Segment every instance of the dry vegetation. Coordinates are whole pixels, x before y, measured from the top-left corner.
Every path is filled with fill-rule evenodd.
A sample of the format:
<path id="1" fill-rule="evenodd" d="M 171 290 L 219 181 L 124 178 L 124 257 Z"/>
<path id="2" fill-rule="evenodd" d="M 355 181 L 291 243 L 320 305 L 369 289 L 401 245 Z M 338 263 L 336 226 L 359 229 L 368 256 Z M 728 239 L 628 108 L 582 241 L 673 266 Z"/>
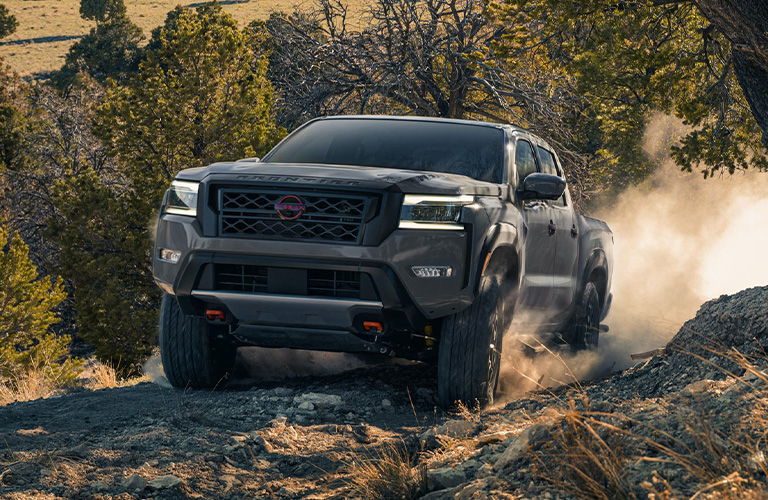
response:
<path id="1" fill-rule="evenodd" d="M 20 23 L 17 32 L 0 41 L 0 57 L 4 58 L 16 72 L 23 76 L 33 76 L 43 75 L 61 67 L 69 47 L 88 32 L 96 24 L 80 18 L 79 11 L 80 0 L 37 0 L 33 2 L 22 0 L 4 0 L 3 2 Z M 296 9 L 311 8 L 311 2 L 304 0 L 275 0 L 268 2 L 252 0 L 223 0 L 222 4 L 225 11 L 232 15 L 244 26 L 254 20 L 267 18 L 272 11 L 290 12 Z M 168 12 L 177 5 L 195 6 L 204 2 L 169 0 L 126 0 L 128 15 L 144 32 L 148 39 L 152 29 L 162 24 Z M 350 5 L 364 5 L 358 0 L 351 0 Z"/>

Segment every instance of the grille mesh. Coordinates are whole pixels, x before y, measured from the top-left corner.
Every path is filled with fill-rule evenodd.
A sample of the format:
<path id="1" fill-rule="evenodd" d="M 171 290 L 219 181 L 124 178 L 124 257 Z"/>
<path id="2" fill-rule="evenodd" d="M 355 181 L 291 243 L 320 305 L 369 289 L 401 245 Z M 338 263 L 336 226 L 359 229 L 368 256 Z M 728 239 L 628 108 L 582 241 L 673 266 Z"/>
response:
<path id="1" fill-rule="evenodd" d="M 352 244 L 359 244 L 361 241 L 365 216 L 371 199 L 365 196 L 353 195 L 325 194 L 252 189 L 222 188 L 219 192 L 219 235 L 224 236 L 235 236 L 321 240 Z M 286 195 L 290 195 L 291 204 L 298 198 L 303 206 L 303 211 L 284 211 L 282 218 L 275 206 L 285 202 Z M 286 215 L 296 218 L 287 220 Z"/>
<path id="2" fill-rule="evenodd" d="M 361 273 L 352 271 L 309 269 L 302 273 L 306 280 L 306 295 L 338 298 L 361 299 Z M 269 287 L 269 267 L 261 266 L 234 264 L 216 264 L 214 270 L 214 289 L 222 291 L 260 293 L 274 293 Z"/>

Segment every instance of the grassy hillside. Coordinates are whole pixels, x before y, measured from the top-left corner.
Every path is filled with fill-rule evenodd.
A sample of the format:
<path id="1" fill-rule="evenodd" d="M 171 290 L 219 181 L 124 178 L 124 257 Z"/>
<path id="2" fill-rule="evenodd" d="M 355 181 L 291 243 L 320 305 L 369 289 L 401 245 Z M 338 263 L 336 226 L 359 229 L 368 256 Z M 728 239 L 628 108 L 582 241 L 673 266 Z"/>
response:
<path id="1" fill-rule="evenodd" d="M 0 57 L 4 58 L 19 74 L 26 76 L 38 76 L 61 67 L 69 47 L 88 32 L 96 24 L 81 19 L 79 15 L 79 0 L 0 0 L 19 21 L 19 26 L 16 33 L 0 41 Z M 289 0 L 225 0 L 221 2 L 225 11 L 232 14 L 243 26 L 255 19 L 264 19 L 273 11 L 289 12 L 297 8 L 309 8 L 312 2 Z M 165 19 L 167 12 L 179 4 L 190 6 L 198 5 L 201 1 L 155 0 L 125 0 L 130 18 L 142 28 L 148 38 L 152 29 L 161 24 Z"/>

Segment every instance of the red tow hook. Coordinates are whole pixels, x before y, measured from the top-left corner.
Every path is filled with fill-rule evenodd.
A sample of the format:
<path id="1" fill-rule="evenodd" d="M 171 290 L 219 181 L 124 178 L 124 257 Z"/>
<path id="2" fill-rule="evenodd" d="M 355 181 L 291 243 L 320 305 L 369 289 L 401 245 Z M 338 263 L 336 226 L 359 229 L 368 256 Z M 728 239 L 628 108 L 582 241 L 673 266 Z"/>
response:
<path id="1" fill-rule="evenodd" d="M 381 322 L 368 321 L 364 321 L 363 323 L 364 329 L 368 332 L 380 333 L 383 332 L 383 326 Z"/>
<path id="2" fill-rule="evenodd" d="M 224 321 L 226 318 L 226 313 L 223 311 L 210 309 L 212 310 L 206 310 L 205 315 L 206 313 L 206 318 L 209 320 L 220 320 Z"/>

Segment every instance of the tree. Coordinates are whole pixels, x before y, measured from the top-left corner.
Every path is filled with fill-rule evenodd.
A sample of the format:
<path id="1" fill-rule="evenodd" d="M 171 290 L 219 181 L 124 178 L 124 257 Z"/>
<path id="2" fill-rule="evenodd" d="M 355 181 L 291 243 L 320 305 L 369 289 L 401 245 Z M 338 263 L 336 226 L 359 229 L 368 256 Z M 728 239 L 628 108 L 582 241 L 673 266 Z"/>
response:
<path id="1" fill-rule="evenodd" d="M 142 56 L 140 45 L 144 39 L 142 30 L 128 18 L 124 0 L 81 0 L 80 14 L 84 19 L 96 21 L 96 27 L 91 29 L 90 33 L 71 46 L 61 71 L 53 79 L 63 88 L 70 84 L 78 72 L 86 72 L 102 83 L 109 77 L 119 81 L 136 72 Z"/>
<path id="2" fill-rule="evenodd" d="M 214 161 L 264 153 L 279 139 L 281 133 L 271 118 L 272 88 L 266 77 L 267 61 L 254 55 L 250 33 L 238 29 L 235 19 L 223 12 L 219 3 L 209 3 L 192 10 L 179 7 L 170 13 L 165 25 L 153 32 L 146 58 L 140 65 L 140 72 L 124 85 L 110 84 L 104 106 L 100 110 L 98 131 L 113 154 L 123 161 L 125 175 L 131 179 L 136 198 L 145 205 L 146 221 L 159 205 L 167 185 L 180 169 L 204 165 Z"/>
<path id="3" fill-rule="evenodd" d="M 695 0 L 694 2 L 703 14 L 724 37 L 729 41 L 734 70 L 755 119 L 763 131 L 762 141 L 768 148 L 768 3 L 748 0 Z M 656 0 L 656 3 L 669 3 L 669 0 Z"/>
<path id="4" fill-rule="evenodd" d="M 125 18 L 127 14 L 127 10 L 125 5 L 124 0 L 80 0 L 80 14 L 83 19 L 92 20 L 98 23 L 102 23 L 108 20 L 116 18 Z"/>
<path id="5" fill-rule="evenodd" d="M 310 14 L 273 15 L 266 22 L 253 24 L 258 46 L 268 54 L 270 62 L 269 76 L 278 93 L 277 112 L 282 124 L 293 127 L 309 118 L 324 114 L 359 113 L 409 114 L 453 118 L 472 118 L 514 123 L 528 128 L 552 141 L 564 155 L 566 169 L 574 182 L 576 199 L 580 197 L 583 181 L 583 160 L 572 151 L 571 136 L 564 120 L 582 105 L 562 75 L 541 64 L 515 64 L 494 49 L 515 27 L 492 22 L 485 0 L 376 0 L 369 4 L 362 31 L 347 21 L 347 7 L 339 0 L 318 0 L 316 11 Z"/>
<path id="6" fill-rule="evenodd" d="M 49 279 L 39 277 L 36 268 L 29 259 L 27 246 L 16 232 L 11 238 L 5 227 L 0 226 L 0 377 L 18 379 L 30 370 L 35 370 L 48 380 L 62 386 L 72 381 L 77 374 L 80 365 L 78 361 L 67 359 L 67 346 L 70 341 L 69 337 L 58 338 L 47 334 L 50 326 L 58 320 L 54 310 L 65 297 L 61 278 Z"/>
<path id="7" fill-rule="evenodd" d="M 71 46 L 59 77 L 64 76 L 67 83 L 77 72 L 84 71 L 103 83 L 109 78 L 121 80 L 136 72 L 142 55 L 140 44 L 144 39 L 141 29 L 125 16 L 121 15 L 97 23 L 90 33 Z"/>
<path id="8" fill-rule="evenodd" d="M 589 0 L 581 2 L 559 2 L 555 0 L 510 0 L 493 6 L 500 22 L 520 24 L 521 20 L 528 30 L 511 40 L 505 39 L 506 51 L 520 58 L 540 52 L 574 80 L 578 92 L 589 104 L 574 124 L 580 144 L 579 149 L 596 158 L 592 169 L 598 173 L 599 182 L 618 190 L 645 178 L 655 166 L 641 151 L 642 132 L 654 112 L 677 113 L 692 129 L 671 152 L 680 166 L 688 171 L 698 167 L 706 176 L 722 170 L 731 172 L 751 164 L 759 168 L 766 168 L 765 148 L 760 144 L 757 125 L 750 115 L 732 71 L 728 41 L 718 34 L 691 4 L 668 2 L 656 6 L 649 0 L 634 2 Z"/>
<path id="9" fill-rule="evenodd" d="M 18 26 L 18 22 L 15 16 L 13 16 L 3 4 L 0 4 L 0 38 L 3 38 L 15 32 Z"/>
<path id="10" fill-rule="evenodd" d="M 369 6 L 366 28 L 360 31 L 349 27 L 345 5 L 335 0 L 319 0 L 317 12 L 312 15 L 273 16 L 263 27 L 271 40 L 271 73 L 276 79 L 275 84 L 291 107 L 306 109 L 305 101 L 324 102 L 329 113 L 347 110 L 363 113 L 383 111 L 452 118 L 473 117 L 504 121 L 511 118 L 521 122 L 534 115 L 540 120 L 559 121 L 562 107 L 570 102 L 547 78 L 546 70 L 537 73 L 531 68 L 510 68 L 489 46 L 500 41 L 507 31 L 504 26 L 494 25 L 487 15 L 485 2 L 478 0 L 377 0 Z M 297 84 L 301 93 L 293 91 Z"/>
<path id="11" fill-rule="evenodd" d="M 106 94 L 95 115 L 96 129 L 118 171 L 113 179 L 91 168 L 68 177 L 56 185 L 53 201 L 58 215 L 50 220 L 48 234 L 61 248 L 60 267 L 62 275 L 73 283 L 79 335 L 96 346 L 96 357 L 117 366 L 124 373 L 136 372 L 155 344 L 159 293 L 151 274 L 151 229 L 165 189 L 179 170 L 220 160 L 264 153 L 281 135 L 270 118 L 271 87 L 265 77 L 266 61 L 255 56 L 249 34 L 238 29 L 236 22 L 213 2 L 193 10 L 179 7 L 170 13 L 165 24 L 154 32 L 138 71 L 121 82 L 108 80 Z"/>

